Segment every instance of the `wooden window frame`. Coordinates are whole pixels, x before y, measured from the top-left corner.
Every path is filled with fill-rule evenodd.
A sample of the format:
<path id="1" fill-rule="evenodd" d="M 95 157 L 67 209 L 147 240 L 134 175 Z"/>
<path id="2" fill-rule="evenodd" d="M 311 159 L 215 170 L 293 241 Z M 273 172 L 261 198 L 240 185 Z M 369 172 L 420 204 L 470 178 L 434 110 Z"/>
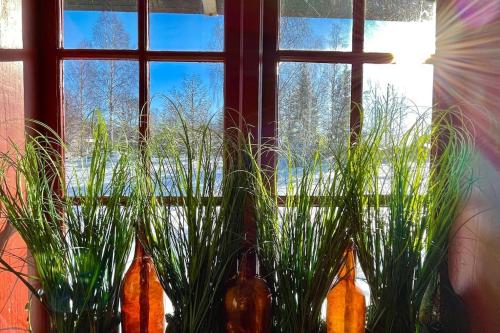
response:
<path id="1" fill-rule="evenodd" d="M 224 9 L 224 50 L 219 52 L 207 51 L 153 51 L 148 49 L 149 39 L 149 0 L 137 0 L 138 26 L 138 48 L 134 50 L 70 49 L 64 49 L 62 44 L 63 0 L 53 0 L 40 6 L 39 43 L 43 51 L 40 55 L 38 75 L 45 81 L 40 90 L 39 110 L 51 110 L 38 113 L 36 118 L 52 126 L 63 138 L 64 134 L 64 119 L 62 81 L 62 61 L 67 60 L 123 60 L 136 61 L 139 66 L 139 129 L 142 136 L 147 137 L 148 133 L 149 107 L 149 72 L 148 63 L 153 62 L 207 62 L 224 63 L 224 117 L 225 128 L 236 126 L 250 130 L 256 142 L 272 146 L 277 146 L 277 128 L 278 124 L 277 105 L 278 66 L 282 62 L 301 62 L 351 65 L 351 98 L 350 131 L 352 135 L 358 133 L 361 121 L 359 105 L 362 105 L 363 85 L 363 64 L 390 64 L 394 62 L 392 53 L 364 52 L 365 16 L 365 0 L 353 0 L 353 20 L 352 51 L 280 50 L 278 46 L 280 10 L 280 0 L 225 0 Z M 276 158 L 271 152 L 262 157 L 261 163 L 266 167 L 275 168 Z"/>
<path id="2" fill-rule="evenodd" d="M 56 0 L 42 7 L 42 17 L 44 22 L 41 26 L 43 33 L 39 34 L 45 50 L 42 59 L 45 64 L 40 66 L 42 77 L 48 77 L 50 82 L 46 86 L 46 91 L 40 94 L 48 96 L 41 101 L 41 108 L 45 107 L 52 112 L 45 114 L 40 113 L 38 118 L 53 127 L 60 136 L 64 139 L 64 114 L 63 101 L 64 97 L 63 88 L 63 61 L 68 60 L 112 60 L 133 61 L 138 63 L 139 71 L 138 75 L 139 97 L 139 130 L 140 136 L 145 139 L 148 135 L 149 107 L 149 63 L 154 62 L 187 62 L 224 63 L 226 56 L 225 51 L 219 52 L 206 51 L 201 52 L 177 51 L 153 51 L 149 49 L 149 0 L 137 0 L 138 28 L 138 48 L 134 50 L 90 49 L 64 49 L 63 44 L 63 26 L 64 0 Z"/>
<path id="3" fill-rule="evenodd" d="M 138 26 L 138 48 L 134 50 L 64 49 L 62 44 L 63 0 L 39 0 L 37 11 L 38 27 L 37 31 L 38 63 L 38 106 L 35 118 L 49 125 L 64 139 L 63 77 L 62 66 L 64 60 L 126 60 L 139 62 L 139 130 L 142 138 L 147 138 L 149 115 L 149 71 L 148 64 L 155 61 L 176 62 L 201 62 L 224 63 L 224 128 L 238 127 L 252 135 L 254 143 L 274 147 L 278 146 L 278 98 L 277 94 L 278 67 L 281 62 L 301 62 L 351 65 L 351 96 L 350 125 L 351 139 L 355 140 L 357 134 L 360 130 L 361 119 L 360 107 L 363 95 L 363 64 L 390 64 L 394 62 L 392 53 L 364 52 L 365 18 L 365 0 L 353 0 L 353 20 L 352 51 L 280 50 L 278 44 L 279 36 L 280 0 L 224 0 L 224 50 L 219 52 L 207 51 L 194 52 L 188 51 L 153 51 L 148 49 L 149 37 L 149 0 L 137 0 Z M 250 245 L 256 243 L 256 226 L 254 216 L 250 213 L 245 215 L 242 222 Z M 272 149 L 259 157 L 263 169 L 274 170 L 277 163 L 276 153 Z"/>
<path id="4" fill-rule="evenodd" d="M 218 61 L 223 59 L 225 66 L 224 96 L 227 122 L 245 117 L 247 124 L 251 125 L 258 141 L 266 140 L 268 144 L 276 144 L 277 124 L 277 67 L 280 61 L 293 61 L 347 63 L 352 65 L 352 102 L 361 102 L 362 96 L 363 72 L 362 68 L 364 63 L 387 64 L 393 62 L 389 54 L 367 53 L 361 48 L 364 35 L 363 18 L 363 0 L 354 0 L 353 52 L 305 51 L 281 51 L 276 47 L 279 28 L 279 0 L 225 0 L 225 50 L 209 61 Z M 178 56 L 195 59 L 201 55 L 195 52 L 158 52 L 160 59 L 156 59 L 156 52 L 87 50 L 60 50 L 61 0 L 22 0 L 23 12 L 23 33 L 24 45 L 22 50 L 0 49 L 0 61 L 24 61 L 24 92 L 26 117 L 43 121 L 59 133 L 63 134 L 62 83 L 61 58 L 66 57 L 82 59 L 115 59 L 124 56 L 144 60 L 149 57 L 153 60 L 174 60 Z M 484 102 L 487 108 L 496 111 L 499 87 L 489 85 L 497 79 L 495 69 L 490 66 L 498 37 L 498 17 L 485 29 L 475 28 L 464 31 L 459 21 L 455 22 L 457 15 L 454 0 L 437 0 L 437 29 L 436 54 L 430 61 L 434 66 L 434 104 L 440 109 L 446 109 L 465 101 Z M 498 157 L 495 141 L 483 143 L 488 156 L 497 163 Z M 262 164 L 274 167 L 276 158 L 272 155 L 262 157 Z M 480 72 L 485 76 L 484 80 L 465 83 L 469 76 Z M 486 100 L 480 100 L 475 89 L 471 89 L 475 84 L 485 91 Z M 39 308 L 39 318 L 31 317 L 33 326 L 37 327 L 37 320 L 44 322 L 43 310 Z M 489 138 L 485 128 L 476 135 L 480 142 Z M 481 308 L 481 302 L 467 297 L 466 301 L 477 308 Z M 487 315 L 475 313 L 476 322 L 485 322 Z M 351 128 L 357 128 L 358 119 L 351 117 Z M 143 66 L 141 75 L 143 82 L 147 82 L 146 70 Z M 141 26 L 146 27 L 148 17 L 140 17 Z M 146 93 L 142 91 L 142 100 L 146 100 Z M 494 316 L 489 318 L 490 325 L 494 320 Z M 18 316 L 26 315 L 23 309 Z M 468 108 L 471 115 L 478 115 Z M 142 125 L 148 119 L 141 118 Z M 485 49 L 492 53 L 483 54 Z"/>
<path id="5" fill-rule="evenodd" d="M 353 0 L 352 17 L 353 22 L 352 35 L 352 51 L 290 50 L 279 49 L 278 42 L 279 36 L 280 0 L 266 0 L 264 9 L 263 58 L 264 69 L 263 74 L 263 99 L 262 132 L 267 144 L 277 146 L 277 128 L 278 124 L 277 99 L 278 65 L 283 62 L 299 62 L 333 64 L 351 64 L 351 91 L 350 124 L 351 142 L 353 142 L 360 130 L 361 124 L 361 112 L 360 107 L 363 101 L 363 64 L 391 64 L 395 62 L 392 53 L 374 52 L 364 52 L 365 23 L 365 5 L 367 0 Z M 276 164 L 276 156 L 268 156 L 263 162 L 266 166 L 274 168 Z"/>

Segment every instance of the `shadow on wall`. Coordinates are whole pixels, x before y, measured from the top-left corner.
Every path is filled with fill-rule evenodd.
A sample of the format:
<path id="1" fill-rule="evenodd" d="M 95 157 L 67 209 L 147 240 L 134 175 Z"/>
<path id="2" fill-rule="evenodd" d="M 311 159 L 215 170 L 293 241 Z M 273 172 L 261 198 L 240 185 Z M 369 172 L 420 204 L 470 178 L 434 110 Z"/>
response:
<path id="1" fill-rule="evenodd" d="M 479 183 L 479 189 L 474 192 L 463 213 L 456 223 L 456 234 L 451 242 L 450 255 L 450 276 L 456 292 L 462 296 L 467 306 L 471 332 L 498 332 L 500 325 L 500 272 L 500 165 L 494 165 L 484 157 L 480 157 L 476 167 L 477 174 L 480 178 Z"/>

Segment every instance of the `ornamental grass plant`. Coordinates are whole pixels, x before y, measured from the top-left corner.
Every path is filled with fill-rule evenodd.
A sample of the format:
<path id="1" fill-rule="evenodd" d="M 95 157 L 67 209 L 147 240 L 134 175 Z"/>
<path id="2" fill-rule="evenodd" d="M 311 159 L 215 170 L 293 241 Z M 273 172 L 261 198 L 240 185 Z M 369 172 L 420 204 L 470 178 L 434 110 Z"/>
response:
<path id="1" fill-rule="evenodd" d="M 290 153 L 285 153 L 287 160 L 288 176 L 284 198 L 277 195 L 276 181 L 278 172 L 257 172 L 253 189 L 256 203 L 256 214 L 258 229 L 258 250 L 261 274 L 267 281 L 272 293 L 273 301 L 273 332 L 319 332 L 321 325 L 321 307 L 343 261 L 344 252 L 348 244 L 350 232 L 348 216 L 348 197 L 352 191 L 347 181 L 349 166 L 339 155 L 335 155 L 328 160 L 323 156 L 324 148 L 319 144 L 308 159 L 297 158 Z"/>
<path id="2" fill-rule="evenodd" d="M 432 125 L 422 117 L 411 127 L 400 136 L 390 136 L 381 147 L 379 155 L 367 164 L 359 180 L 361 186 L 352 204 L 357 208 L 349 211 L 357 230 L 354 234 L 358 249 L 359 261 L 371 291 L 371 304 L 368 309 L 367 328 L 370 332 L 416 332 L 420 330 L 419 315 L 425 292 L 436 279 L 446 258 L 451 227 L 469 194 L 473 184 L 470 162 L 472 158 L 472 141 L 465 130 L 458 129 L 450 119 L 457 119 L 457 114 L 443 112 L 441 117 L 437 117 Z"/>
<path id="3" fill-rule="evenodd" d="M 226 283 L 234 272 L 237 256 L 242 244 L 241 222 L 247 191 L 244 155 L 238 147 L 243 139 L 240 132 L 235 131 L 235 136 L 222 138 L 220 133 L 213 129 L 209 123 L 196 125 L 190 124 L 180 116 L 181 126 L 164 135 L 159 134 L 150 142 L 147 160 L 142 166 L 141 196 L 144 201 L 143 208 L 148 215 L 144 217 L 142 228 L 144 232 L 143 243 L 153 260 L 161 283 L 173 306 L 173 314 L 167 315 L 167 331 L 177 333 L 224 332 L 222 309 Z"/>
<path id="4" fill-rule="evenodd" d="M 25 275 L 0 258 L 0 267 L 17 275 L 47 310 L 51 332 L 64 333 L 113 332 L 119 326 L 119 291 L 134 232 L 132 225 L 135 221 L 137 213 L 134 206 L 121 202 L 124 195 L 135 196 L 130 187 L 131 170 L 129 161 L 131 157 L 129 148 L 118 149 L 111 146 L 104 120 L 99 116 L 93 130 L 93 146 L 89 170 L 86 175 L 73 175 L 76 179 L 68 187 L 61 152 L 64 148 L 61 138 L 41 124 L 35 124 L 38 128 L 42 127 L 44 134 L 31 129 L 24 147 L 11 146 L 11 151 L 2 153 L 0 160 L 2 173 L 0 191 L 0 199 L 2 212 L 24 240 L 31 254 L 36 276 Z M 16 188 L 8 187 L 7 173 L 14 173 Z M 118 159 L 112 163 L 110 156 L 119 153 Z"/>
<path id="5" fill-rule="evenodd" d="M 321 140 L 305 156 L 253 146 L 250 139 L 236 128 L 223 134 L 209 123 L 189 124 L 180 115 L 178 124 L 141 142 L 141 149 L 127 145 L 111 146 L 104 120 L 99 116 L 93 131 L 93 147 L 88 172 L 82 176 L 63 169 L 63 141 L 48 129 L 49 135 L 31 130 L 24 147 L 15 147 L 0 155 L 0 200 L 2 212 L 28 245 L 37 276 L 25 275 L 0 257 L 0 268 L 15 273 L 48 311 L 51 331 L 60 333 L 113 332 L 119 325 L 119 293 L 135 230 L 155 265 L 160 282 L 173 306 L 173 313 L 167 315 L 167 331 L 174 333 L 224 332 L 223 299 L 227 282 L 234 272 L 239 254 L 248 246 L 243 225 L 249 214 L 256 219 L 258 238 L 256 246 L 261 274 L 272 292 L 273 333 L 322 333 L 321 309 L 329 290 L 338 280 L 346 248 L 352 239 L 356 243 L 359 262 L 371 291 L 366 328 L 371 332 L 427 332 L 422 313 L 435 311 L 429 304 L 437 301 L 431 294 L 447 283 L 442 274 L 446 261 L 451 228 L 474 184 L 471 168 L 473 142 L 467 131 L 455 126 L 466 121 L 458 113 L 444 112 L 430 124 L 425 117 L 418 118 L 408 130 L 393 132 L 391 115 L 379 112 L 371 122 L 342 145 L 327 148 Z M 259 156 L 274 154 L 280 162 L 275 170 L 261 168 Z M 278 181 L 281 174 L 286 174 L 284 196 L 279 196 Z M 14 176 L 17 187 L 10 186 L 7 175 Z"/>

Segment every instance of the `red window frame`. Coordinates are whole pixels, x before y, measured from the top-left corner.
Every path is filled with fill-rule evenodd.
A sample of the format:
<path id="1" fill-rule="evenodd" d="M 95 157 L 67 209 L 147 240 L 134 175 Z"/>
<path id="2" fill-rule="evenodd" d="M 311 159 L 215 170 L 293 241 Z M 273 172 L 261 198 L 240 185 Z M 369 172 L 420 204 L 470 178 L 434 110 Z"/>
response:
<path id="1" fill-rule="evenodd" d="M 134 61 L 138 63 L 139 69 L 139 132 L 142 137 L 147 137 L 148 133 L 149 107 L 149 63 L 157 61 L 184 62 L 214 62 L 223 63 L 226 58 L 226 52 L 217 52 L 155 51 L 149 50 L 149 0 L 137 0 L 138 26 L 138 48 L 133 50 L 87 49 L 65 49 L 62 44 L 63 22 L 63 0 L 55 0 L 43 9 L 45 23 L 41 26 L 45 29 L 44 38 L 46 66 L 41 66 L 43 76 L 48 76 L 51 83 L 47 85 L 46 98 L 42 103 L 52 110 L 50 114 L 40 115 L 45 122 L 53 127 L 60 136 L 64 138 L 64 118 L 62 76 L 63 60 L 119 60 Z"/>
<path id="2" fill-rule="evenodd" d="M 389 64 L 393 62 L 393 56 L 389 53 L 364 52 L 365 0 L 353 0 L 353 30 L 351 51 L 329 51 L 283 50 L 278 49 L 280 6 L 280 0 L 257 0 L 253 1 L 233 0 L 225 0 L 224 11 L 224 50 L 219 52 L 207 51 L 194 52 L 178 51 L 153 51 L 148 49 L 149 37 L 149 0 L 138 0 L 138 49 L 132 50 L 67 49 L 62 48 L 62 26 L 63 0 L 55 0 L 41 6 L 40 44 L 45 48 L 40 57 L 40 78 L 46 80 L 40 96 L 40 107 L 51 112 L 41 112 L 37 118 L 52 126 L 60 135 L 64 136 L 64 120 L 62 82 L 62 61 L 71 59 L 116 60 L 126 60 L 137 61 L 139 65 L 139 103 L 140 107 L 139 126 L 141 135 L 147 135 L 149 112 L 148 100 L 149 72 L 148 63 L 154 61 L 189 62 L 216 62 L 224 64 L 224 84 L 225 124 L 226 128 L 236 125 L 243 128 L 243 121 L 252 132 L 256 142 L 277 145 L 277 69 L 280 62 L 299 62 L 345 64 L 351 64 L 351 102 L 350 129 L 353 136 L 360 128 L 360 111 L 358 105 L 362 105 L 363 83 L 363 64 Z M 275 156 L 269 154 L 262 157 L 262 164 L 272 168 L 275 164 Z"/>
<path id="3" fill-rule="evenodd" d="M 174 51 L 153 51 L 148 49 L 149 37 L 149 0 L 137 0 L 138 24 L 138 48 L 134 50 L 68 49 L 62 47 L 62 28 L 63 0 L 52 0 L 39 5 L 39 46 L 43 50 L 39 56 L 39 83 L 43 82 L 39 89 L 39 112 L 35 117 L 50 126 L 64 138 L 64 119 L 62 77 L 62 64 L 64 60 L 77 59 L 138 61 L 139 67 L 139 129 L 142 137 L 147 137 L 148 133 L 149 107 L 148 103 L 149 77 L 148 62 L 157 61 L 182 62 L 216 62 L 224 64 L 224 125 L 226 129 L 235 126 L 250 131 L 256 143 L 277 146 L 278 106 L 277 86 L 278 80 L 278 67 L 281 62 L 298 62 L 344 64 L 351 64 L 351 99 L 350 128 L 351 138 L 355 139 L 360 129 L 361 119 L 360 109 L 363 93 L 363 64 L 389 64 L 393 62 L 393 55 L 389 53 L 374 53 L 364 52 L 365 15 L 365 0 L 353 0 L 353 20 L 352 51 L 344 51 L 280 50 L 278 46 L 280 10 L 280 0 L 224 0 L 224 50 L 219 52 L 208 51 L 196 52 Z M 246 214 L 243 222 L 249 244 L 256 242 L 256 226 L 252 214 Z M 273 149 L 261 156 L 261 165 L 272 170 L 276 167 L 276 157 Z"/>
<path id="4" fill-rule="evenodd" d="M 360 107 L 362 103 L 363 91 L 363 64 L 389 64 L 394 62 L 394 56 L 390 53 L 364 52 L 365 18 L 365 0 L 353 0 L 353 18 L 352 51 L 346 51 L 280 50 L 278 44 L 279 34 L 280 0 L 266 0 L 264 5 L 263 58 L 264 69 L 263 74 L 263 98 L 262 133 L 268 144 L 276 145 L 278 120 L 277 113 L 277 93 L 278 67 L 281 62 L 301 62 L 335 64 L 351 64 L 351 102 L 350 127 L 351 139 L 355 139 L 356 135 L 360 131 L 361 121 Z M 273 168 L 276 162 L 274 156 L 271 156 L 263 162 Z"/>

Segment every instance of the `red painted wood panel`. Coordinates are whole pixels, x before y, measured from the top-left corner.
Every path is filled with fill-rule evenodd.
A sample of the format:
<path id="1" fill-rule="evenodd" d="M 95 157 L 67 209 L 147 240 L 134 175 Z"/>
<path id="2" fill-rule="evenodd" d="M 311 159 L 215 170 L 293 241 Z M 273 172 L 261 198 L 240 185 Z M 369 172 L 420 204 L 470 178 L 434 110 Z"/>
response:
<path id="1" fill-rule="evenodd" d="M 23 66 L 23 62 L 0 62 L 0 151 L 5 152 L 10 148 L 6 138 L 21 146 L 24 139 Z M 28 313 L 26 307 L 28 300 L 28 291 L 13 274 L 0 270 L 0 279 L 1 283 L 0 294 L 0 330 L 11 332 L 28 332 Z M 27 255 L 26 245 L 20 238 L 6 223 L 5 219 L 0 219 L 0 250 L 3 250 L 2 256 L 10 265 L 27 273 L 28 268 L 25 262 Z"/>

